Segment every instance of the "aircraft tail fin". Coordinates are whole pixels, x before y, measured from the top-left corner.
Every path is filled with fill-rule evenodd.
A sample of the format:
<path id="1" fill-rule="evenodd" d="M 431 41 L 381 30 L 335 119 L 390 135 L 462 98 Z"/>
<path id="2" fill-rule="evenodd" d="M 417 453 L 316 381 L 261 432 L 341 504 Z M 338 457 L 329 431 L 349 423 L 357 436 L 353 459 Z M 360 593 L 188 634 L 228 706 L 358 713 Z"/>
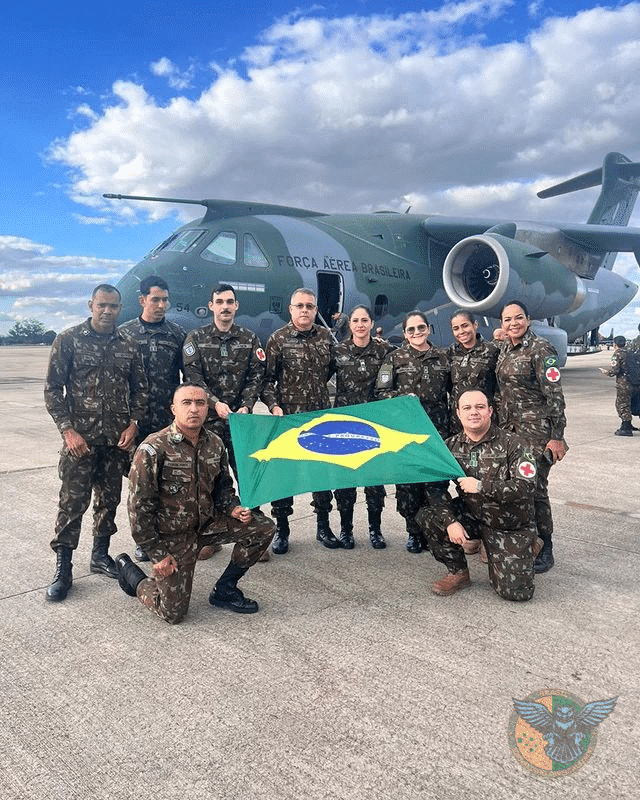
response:
<path id="1" fill-rule="evenodd" d="M 612 152 L 605 156 L 602 167 L 563 182 L 538 193 L 538 197 L 545 198 L 555 196 L 595 186 L 603 185 L 600 194 L 588 219 L 587 224 L 626 226 L 631 216 L 640 187 L 640 162 L 633 162 L 623 154 Z M 608 269 L 612 268 L 617 253 L 608 253 L 604 258 L 601 266 Z"/>

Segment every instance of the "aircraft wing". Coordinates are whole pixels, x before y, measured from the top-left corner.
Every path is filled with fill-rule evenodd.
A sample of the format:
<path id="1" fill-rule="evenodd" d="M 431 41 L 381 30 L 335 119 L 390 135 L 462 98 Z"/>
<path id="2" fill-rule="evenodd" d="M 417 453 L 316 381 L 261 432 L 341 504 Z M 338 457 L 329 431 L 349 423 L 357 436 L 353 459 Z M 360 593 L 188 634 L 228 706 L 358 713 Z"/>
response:
<path id="1" fill-rule="evenodd" d="M 530 221 L 506 221 L 497 224 L 495 219 L 429 216 L 422 223 L 429 235 L 442 242 L 452 246 L 459 241 L 467 237 L 489 232 L 496 233 L 513 238 L 518 228 L 530 231 L 559 231 L 574 243 L 591 253 L 619 252 L 634 252 L 640 254 L 640 229 L 621 226 L 569 223 L 548 224 Z"/>
<path id="2" fill-rule="evenodd" d="M 640 253 L 640 228 L 604 225 L 582 224 L 563 224 L 558 225 L 558 229 L 568 238 L 589 252 L 631 252 Z"/>

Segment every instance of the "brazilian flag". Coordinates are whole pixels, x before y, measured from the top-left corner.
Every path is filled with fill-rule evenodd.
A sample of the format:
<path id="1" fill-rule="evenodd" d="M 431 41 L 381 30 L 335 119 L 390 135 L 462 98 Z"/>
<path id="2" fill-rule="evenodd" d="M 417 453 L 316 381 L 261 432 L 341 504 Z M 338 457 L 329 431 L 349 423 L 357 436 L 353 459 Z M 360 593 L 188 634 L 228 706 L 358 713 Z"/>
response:
<path id="1" fill-rule="evenodd" d="M 403 396 L 376 402 L 281 417 L 233 414 L 229 418 L 231 435 L 237 464 L 240 496 L 243 506 L 252 507 L 293 495 L 322 490 L 401 483 L 442 481 L 465 475 L 415 397 Z"/>

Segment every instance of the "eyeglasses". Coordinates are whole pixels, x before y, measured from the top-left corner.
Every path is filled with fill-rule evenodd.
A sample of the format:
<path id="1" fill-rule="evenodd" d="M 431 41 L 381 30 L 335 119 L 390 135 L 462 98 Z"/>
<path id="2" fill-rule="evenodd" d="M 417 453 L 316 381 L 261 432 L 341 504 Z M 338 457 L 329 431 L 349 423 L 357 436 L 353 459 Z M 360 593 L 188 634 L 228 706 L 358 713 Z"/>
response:
<path id="1" fill-rule="evenodd" d="M 408 327 L 405 330 L 406 333 L 410 334 L 418 333 L 422 333 L 427 330 L 428 325 L 424 324 L 420 324 L 420 325 Z"/>
<path id="2" fill-rule="evenodd" d="M 297 303 L 299 304 L 294 304 L 290 307 L 297 309 L 299 311 L 300 311 L 304 309 L 308 310 L 312 310 L 316 308 L 315 304 L 309 303 L 303 304 L 305 303 Z"/>

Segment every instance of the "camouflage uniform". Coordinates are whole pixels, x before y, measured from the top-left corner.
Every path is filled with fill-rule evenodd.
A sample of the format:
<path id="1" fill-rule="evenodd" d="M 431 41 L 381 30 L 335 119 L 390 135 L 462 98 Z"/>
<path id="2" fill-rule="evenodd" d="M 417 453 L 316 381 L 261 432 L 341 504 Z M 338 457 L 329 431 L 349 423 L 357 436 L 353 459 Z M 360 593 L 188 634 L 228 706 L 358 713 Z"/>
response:
<path id="1" fill-rule="evenodd" d="M 128 510 L 132 535 L 137 544 L 147 553 L 154 564 L 172 554 L 179 568 L 170 576 L 147 578 L 138 584 L 137 593 L 141 602 L 168 622 L 177 623 L 187 614 L 191 594 L 193 577 L 198 552 L 203 545 L 235 543 L 231 557 L 232 563 L 244 569 L 254 565 L 273 537 L 274 524 L 259 512 L 254 513 L 251 522 L 244 524 L 229 515 L 240 502 L 234 491 L 225 448 L 220 438 L 203 428 L 196 446 L 186 439 L 174 424 L 148 437 L 137 450 L 130 470 Z"/>
<path id="2" fill-rule="evenodd" d="M 334 404 L 335 408 L 369 402 L 375 400 L 374 388 L 379 369 L 388 353 L 394 349 L 392 345 L 386 341 L 372 338 L 365 347 L 358 347 L 350 339 L 335 346 L 333 350 L 330 372 L 336 375 L 336 392 Z M 367 508 L 381 510 L 384 506 L 385 490 L 383 486 L 365 487 Z M 356 498 L 356 488 L 334 490 L 338 510 L 345 510 L 354 506 Z"/>
<path id="3" fill-rule="evenodd" d="M 215 403 L 220 402 L 227 404 L 234 412 L 244 406 L 251 412 L 260 395 L 264 378 L 266 357 L 256 333 L 233 324 L 228 332 L 220 331 L 213 323 L 190 332 L 186 337 L 183 348 L 183 360 L 185 376 L 190 381 L 202 387 L 207 391 L 210 409 L 207 427 L 221 437 L 227 449 L 232 468 L 237 477 L 237 472 L 230 434 L 228 421 L 218 417 L 214 409 Z"/>
<path id="4" fill-rule="evenodd" d="M 468 569 L 463 547 L 450 541 L 446 527 L 456 521 L 461 522 L 470 538 L 482 538 L 488 558 L 490 580 L 496 592 L 505 599 L 520 601 L 530 600 L 534 592 L 534 560 L 533 549 L 536 539 L 536 530 L 533 521 L 533 501 L 536 479 L 535 462 L 531 453 L 526 451 L 518 437 L 492 425 L 479 443 L 473 441 L 463 432 L 449 438 L 446 443 L 467 476 L 481 481 L 481 490 L 478 494 L 466 493 L 459 488 L 459 498 L 443 497 L 433 498 L 431 505 L 420 510 L 417 519 L 428 539 L 433 556 L 448 567 L 449 572 L 455 573 Z"/>
<path id="5" fill-rule="evenodd" d="M 564 398 L 560 382 L 557 353 L 550 343 L 528 330 L 522 340 L 514 346 L 507 340 L 502 344 L 496 368 L 496 374 L 500 395 L 500 427 L 518 434 L 536 458 L 537 472 L 537 482 L 534 500 L 536 522 L 538 533 L 543 539 L 552 538 L 553 524 L 548 492 L 548 480 L 550 465 L 544 456 L 544 451 L 549 440 L 563 440 L 566 422 Z"/>
<path id="6" fill-rule="evenodd" d="M 94 538 L 109 537 L 116 531 L 115 516 L 121 493 L 122 477 L 128 466 L 129 454 L 116 446 L 121 434 L 134 420 L 137 424 L 145 416 L 148 394 L 148 385 L 141 358 L 135 344 L 117 331 L 106 335 L 95 332 L 88 321 L 57 335 L 52 347 L 44 392 L 46 407 L 61 433 L 71 428 L 82 435 L 91 451 L 78 459 L 62 447 L 59 464 L 59 475 L 62 483 L 54 538 L 51 543 L 53 550 L 62 545 L 74 549 L 78 546 L 82 517 L 91 502 L 92 488 L 94 492 Z"/>
<path id="7" fill-rule="evenodd" d="M 329 408 L 331 404 L 327 385 L 330 375 L 331 347 L 331 335 L 326 328 L 314 324 L 310 331 L 300 331 L 290 322 L 272 334 L 267 343 L 266 352 L 267 364 L 262 399 L 271 412 L 275 406 L 281 407 L 285 415 Z M 313 492 L 312 505 L 316 512 L 329 512 L 332 508 L 330 491 Z M 293 511 L 293 497 L 272 501 L 272 513 L 276 516 L 290 516 Z"/>
<path id="8" fill-rule="evenodd" d="M 141 354 L 149 385 L 149 401 L 145 418 L 141 421 L 136 441 L 140 444 L 150 433 L 162 430 L 174 420 L 170 410 L 173 392 L 180 382 L 181 358 L 181 350 L 186 332 L 179 326 L 165 319 L 158 323 L 149 323 L 139 317 L 118 327 L 119 332 L 136 343 Z"/>
<path id="9" fill-rule="evenodd" d="M 449 418 L 448 393 L 450 386 L 450 370 L 448 358 L 444 351 L 431 345 L 427 351 L 419 351 L 406 343 L 401 347 L 395 350 L 388 355 L 378 373 L 375 390 L 376 398 L 383 399 L 410 394 L 415 394 L 440 435 L 444 438 L 449 435 Z M 407 531 L 412 536 L 420 536 L 421 532 L 414 518 L 421 507 L 428 504 L 430 495 L 442 493 L 447 488 L 449 482 L 438 482 L 429 484 L 422 483 L 400 484 L 396 485 L 396 503 L 398 512 L 405 518 Z"/>
<path id="10" fill-rule="evenodd" d="M 474 390 L 481 390 L 486 394 L 494 408 L 494 418 L 497 418 L 496 411 L 496 384 L 495 369 L 500 348 L 494 342 L 488 342 L 476 333 L 476 344 L 470 349 L 466 349 L 458 342 L 451 345 L 447 351 L 451 372 L 451 388 L 450 405 L 451 429 L 457 432 L 462 429 L 456 413 L 458 399 L 465 391 Z"/>
<path id="11" fill-rule="evenodd" d="M 611 366 L 606 374 L 611 377 L 616 377 L 616 399 L 615 403 L 616 411 L 621 420 L 632 422 L 631 403 L 632 396 L 635 392 L 630 384 L 626 374 L 625 364 L 626 358 L 626 349 L 619 349 L 614 352 L 611 357 Z"/>

